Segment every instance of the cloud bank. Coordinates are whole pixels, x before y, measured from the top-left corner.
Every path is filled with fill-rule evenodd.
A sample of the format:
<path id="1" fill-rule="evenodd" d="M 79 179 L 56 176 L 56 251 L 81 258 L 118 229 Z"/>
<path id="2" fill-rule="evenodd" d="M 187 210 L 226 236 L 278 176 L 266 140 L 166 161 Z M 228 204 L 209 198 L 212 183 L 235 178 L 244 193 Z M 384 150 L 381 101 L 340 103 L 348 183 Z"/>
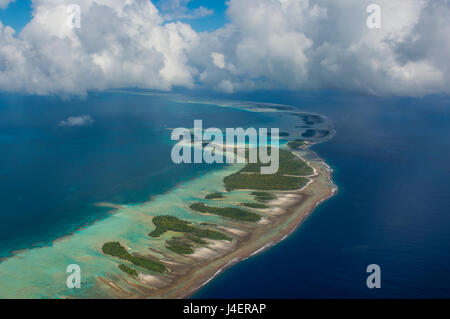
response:
<path id="1" fill-rule="evenodd" d="M 34 13 L 32 21 L 17 35 L 11 27 L 0 25 L 0 90 L 41 94 L 84 94 L 89 91 L 116 88 L 137 88 L 168 91 L 176 87 L 212 89 L 230 93 L 251 90 L 292 90 L 331 89 L 362 92 L 368 94 L 419 96 L 436 93 L 450 94 L 450 0 L 378 0 L 381 9 L 382 29 L 369 29 L 366 24 L 367 15 L 366 8 L 373 1 L 355 0 L 230 0 L 228 10 L 229 24 L 215 31 L 198 33 L 187 23 L 171 21 L 148 0 L 80 0 L 81 14 L 81 29 L 71 28 L 67 25 L 68 16 L 67 7 L 73 0 L 33 0 Z M 188 0 L 169 1 L 183 9 Z M 188 14 L 181 9 L 178 14 Z"/>

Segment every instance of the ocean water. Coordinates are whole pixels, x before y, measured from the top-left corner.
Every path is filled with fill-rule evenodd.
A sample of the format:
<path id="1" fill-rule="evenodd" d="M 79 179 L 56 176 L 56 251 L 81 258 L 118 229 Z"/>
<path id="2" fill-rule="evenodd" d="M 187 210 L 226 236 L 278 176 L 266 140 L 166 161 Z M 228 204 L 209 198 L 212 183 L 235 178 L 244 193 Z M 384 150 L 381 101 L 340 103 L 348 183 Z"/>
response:
<path id="1" fill-rule="evenodd" d="M 0 97 L 0 190 L 2 205 L 0 212 L 0 245 L 3 258 L 0 259 L 0 298 L 62 298 L 67 297 L 94 298 L 117 297 L 101 278 L 106 278 L 132 292 L 134 288 L 125 281 L 115 259 L 104 256 L 101 252 L 104 242 L 119 241 L 133 252 L 146 252 L 149 248 L 162 249 L 170 234 L 154 239 L 146 235 L 154 228 L 151 217 L 170 214 L 195 223 L 223 223 L 220 217 L 198 214 L 188 208 L 191 203 L 204 200 L 207 194 L 218 191 L 225 192 L 222 178 L 237 171 L 244 164 L 226 165 L 191 164 L 175 165 L 170 158 L 171 149 L 175 142 L 170 140 L 172 128 L 179 127 L 191 128 L 197 118 L 203 120 L 204 128 L 277 127 L 297 138 L 304 132 L 314 127 L 322 130 L 331 128 L 326 118 L 313 116 L 310 120 L 303 119 L 305 114 L 292 114 L 284 112 L 267 112 L 243 110 L 224 101 L 213 103 L 207 99 L 192 101 L 178 95 L 151 95 L 144 92 L 113 92 L 88 96 L 84 99 L 66 99 L 55 97 L 26 97 L 7 95 Z M 82 270 L 82 289 L 68 289 L 66 267 L 71 264 L 78 264 Z M 59 124 L 71 116 L 91 116 L 89 125 L 67 127 Z M 227 192 L 227 201 L 234 204 L 249 197 L 248 192 Z M 94 205 L 99 202 L 109 204 L 101 207 Z M 109 207 L 113 204 L 118 208 L 113 211 Z M 301 127 L 310 121 L 307 129 Z M 156 252 L 157 258 L 166 258 Z"/>
<path id="2" fill-rule="evenodd" d="M 333 178 L 339 189 L 338 194 L 321 205 L 297 231 L 278 245 L 229 269 L 197 293 L 193 298 L 437 298 L 450 297 L 450 99 L 446 97 L 428 97 L 419 99 L 381 98 L 325 92 L 302 94 L 263 94 L 246 98 L 286 103 L 323 114 L 333 121 L 336 134 L 332 140 L 312 148 L 334 169 Z M 371 290 L 366 287 L 366 266 L 377 263 L 381 268 L 381 288 Z"/>
<path id="3" fill-rule="evenodd" d="M 175 165 L 170 156 L 174 142 L 170 141 L 171 128 L 181 127 L 192 128 L 195 119 L 202 119 L 204 127 L 245 127 L 251 124 L 265 126 L 273 120 L 265 115 L 201 104 L 177 103 L 165 97 L 111 93 L 106 93 L 79 99 L 67 99 L 56 97 L 31 97 L 0 94 L 0 258 L 10 256 L 12 252 L 36 246 L 47 246 L 55 239 L 73 232 L 100 219 L 106 218 L 110 209 L 94 206 L 98 202 L 110 202 L 120 204 L 129 204 L 145 202 L 151 197 L 168 191 L 179 183 L 201 176 L 212 169 L 219 168 L 224 165 L 189 164 Z M 94 120 L 94 124 L 80 127 L 62 127 L 58 124 L 69 116 L 89 115 Z"/>
<path id="4" fill-rule="evenodd" d="M 107 93 L 80 99 L 63 99 L 55 97 L 24 97 L 13 95 L 0 95 L 0 256 L 9 256 L 11 251 L 49 245 L 56 239 L 97 220 L 101 221 L 45 248 L 27 250 L 0 263 L 0 296 L 51 297 L 77 293 L 63 289 L 66 276 L 64 266 L 72 262 L 81 263 L 88 292 L 80 297 L 106 295 L 89 281 L 96 276 L 119 274 L 117 267 L 99 254 L 102 242 L 119 238 L 137 251 L 148 246 L 150 239 L 146 236 L 148 216 L 172 212 L 185 216 L 184 204 L 217 189 L 216 180 L 228 173 L 228 168 L 216 166 L 212 175 L 210 165 L 174 165 L 170 159 L 169 127 L 192 127 L 194 119 L 203 119 L 205 127 L 273 127 L 279 124 L 272 116 L 198 103 L 178 103 L 166 97 Z M 280 244 L 229 269 L 198 292 L 193 298 L 236 298 L 405 297 L 450 297 L 450 201 L 449 197 L 450 121 L 449 99 L 444 97 L 418 99 L 380 98 L 324 92 L 305 94 L 260 93 L 256 95 L 231 97 L 236 99 L 289 104 L 301 110 L 323 114 L 333 121 L 336 133 L 333 139 L 313 147 L 335 171 L 332 177 L 339 188 L 338 194 L 321 205 L 297 231 Z M 381 265 L 382 289 L 370 290 L 366 287 L 366 266 L 373 263 Z M 59 127 L 58 123 L 68 117 L 89 114 L 95 121 L 93 125 L 81 127 Z M 111 218 L 106 209 L 93 206 L 98 201 L 128 204 Z M 156 196 L 153 201 L 144 203 L 151 196 Z M 175 187 L 182 182 L 186 187 Z"/>

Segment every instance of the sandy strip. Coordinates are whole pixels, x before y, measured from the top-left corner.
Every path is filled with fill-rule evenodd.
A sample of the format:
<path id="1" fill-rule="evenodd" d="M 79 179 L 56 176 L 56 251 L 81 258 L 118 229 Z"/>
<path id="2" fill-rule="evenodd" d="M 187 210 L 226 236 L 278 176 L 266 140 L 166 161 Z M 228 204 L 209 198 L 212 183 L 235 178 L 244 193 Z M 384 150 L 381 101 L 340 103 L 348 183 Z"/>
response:
<path id="1" fill-rule="evenodd" d="M 309 177 L 308 183 L 301 190 L 287 191 L 272 191 L 279 197 L 275 200 L 268 202 L 269 208 L 260 211 L 270 216 L 264 218 L 258 223 L 245 223 L 239 224 L 229 221 L 225 221 L 226 226 L 220 225 L 216 227 L 234 236 L 233 242 L 208 240 L 208 246 L 196 248 L 192 255 L 174 256 L 170 261 L 175 262 L 181 262 L 182 267 L 170 273 L 171 282 L 164 282 L 164 286 L 146 294 L 131 296 L 135 298 L 187 298 L 201 287 L 209 282 L 225 270 L 240 261 L 260 253 L 271 247 L 284 239 L 297 229 L 318 205 L 336 193 L 337 188 L 332 182 L 331 177 L 332 169 L 321 160 L 315 160 L 308 163 L 314 170 L 314 176 Z M 140 277 L 144 284 L 153 286 L 165 279 L 154 276 L 145 277 Z M 194 262 L 185 264 L 186 259 Z M 120 288 L 109 285 L 115 289 Z"/>
<path id="2" fill-rule="evenodd" d="M 138 280 L 145 284 L 147 284 L 153 287 L 162 287 L 166 285 L 165 281 L 163 280 L 159 277 L 152 275 L 139 273 L 138 278 Z"/>
<path id="3" fill-rule="evenodd" d="M 223 241 L 216 240 L 218 241 L 206 240 L 209 244 L 209 246 L 205 247 L 200 247 L 196 249 L 195 248 L 194 254 L 188 255 L 188 257 L 199 260 L 205 260 L 212 259 L 225 254 L 233 249 L 235 245 L 231 242 Z"/>
<path id="4" fill-rule="evenodd" d="M 244 237 L 245 236 L 249 234 L 245 231 L 234 228 L 222 226 L 217 226 L 217 228 L 226 232 L 240 237 Z"/>
<path id="5" fill-rule="evenodd" d="M 297 197 L 297 202 L 291 203 L 295 196 L 288 196 L 282 200 L 283 209 L 287 210 L 287 213 L 276 218 L 274 223 L 270 225 L 261 225 L 250 233 L 250 236 L 242 242 L 237 244 L 235 248 L 222 257 L 211 260 L 206 264 L 195 268 L 190 274 L 189 278 L 183 277 L 178 278 L 172 285 L 159 291 L 149 297 L 166 298 L 183 298 L 188 297 L 222 272 L 227 268 L 232 266 L 240 261 L 260 253 L 278 243 L 294 232 L 319 204 L 335 194 L 337 188 L 332 183 L 330 174 L 333 171 L 321 161 L 315 161 L 311 164 L 316 168 L 317 175 L 314 179 L 315 183 L 311 183 L 302 192 L 302 196 Z M 207 250 L 201 250 L 198 256 L 208 257 L 213 255 Z"/>

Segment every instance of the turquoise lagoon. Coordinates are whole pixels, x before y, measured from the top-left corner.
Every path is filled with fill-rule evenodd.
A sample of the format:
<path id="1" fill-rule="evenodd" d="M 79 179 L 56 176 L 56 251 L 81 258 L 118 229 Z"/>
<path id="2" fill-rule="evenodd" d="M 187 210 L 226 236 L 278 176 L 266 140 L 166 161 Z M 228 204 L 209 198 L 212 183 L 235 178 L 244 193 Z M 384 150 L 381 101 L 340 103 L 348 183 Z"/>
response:
<path id="1" fill-rule="evenodd" d="M 171 127 L 192 127 L 195 119 L 202 119 L 204 128 L 213 127 L 224 129 L 228 127 L 276 127 L 289 134 L 289 138 L 301 138 L 304 133 L 313 141 L 323 140 L 331 136 L 311 136 L 311 128 L 321 132 L 332 129 L 328 120 L 319 116 L 305 119 L 305 114 L 291 115 L 287 106 L 259 103 L 195 100 L 173 95 L 153 95 L 142 92 L 113 92 L 105 94 L 92 95 L 82 99 L 63 99 L 52 97 L 27 97 L 8 95 L 0 97 L 0 190 L 3 207 L 0 213 L 0 256 L 4 257 L 0 265 L 0 297 L 9 298 L 112 297 L 107 286 L 96 279 L 100 276 L 111 279 L 120 287 L 122 274 L 116 261 L 101 254 L 102 243 L 109 241 L 119 241 L 135 252 L 145 252 L 150 247 L 158 249 L 164 242 L 146 236 L 153 228 L 150 217 L 169 214 L 198 223 L 221 223 L 219 217 L 196 214 L 187 208 L 191 203 L 200 201 L 210 192 L 225 191 L 221 179 L 239 169 L 240 165 L 227 166 L 223 165 L 190 164 L 176 165 L 170 160 L 170 152 L 174 142 L 170 140 Z M 79 264 L 82 270 L 82 289 L 68 289 L 66 267 L 71 264 Z M 62 127 L 57 124 L 68 116 L 89 115 L 95 121 L 92 125 L 76 127 Z M 246 192 L 233 192 L 227 195 L 227 202 L 245 200 Z M 119 205 L 116 210 L 95 206 L 99 201 Z"/>

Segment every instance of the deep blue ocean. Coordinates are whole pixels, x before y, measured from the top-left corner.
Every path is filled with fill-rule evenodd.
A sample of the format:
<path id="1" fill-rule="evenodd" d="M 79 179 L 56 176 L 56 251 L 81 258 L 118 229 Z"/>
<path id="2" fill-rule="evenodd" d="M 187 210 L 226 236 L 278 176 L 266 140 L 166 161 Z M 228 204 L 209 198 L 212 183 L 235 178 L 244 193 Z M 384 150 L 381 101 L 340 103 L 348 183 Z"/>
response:
<path id="1" fill-rule="evenodd" d="M 334 170 L 333 178 L 339 189 L 338 194 L 321 205 L 295 233 L 276 246 L 229 269 L 198 292 L 194 298 L 433 298 L 450 297 L 450 97 L 429 97 L 421 99 L 380 98 L 324 92 L 311 94 L 252 95 L 246 98 L 290 104 L 325 115 L 332 120 L 337 133 L 333 139 L 313 148 Z M 381 288 L 370 290 L 366 284 L 368 264 L 378 264 L 381 268 Z"/>
<path id="2" fill-rule="evenodd" d="M 313 148 L 334 170 L 333 179 L 339 189 L 338 194 L 321 205 L 295 233 L 274 247 L 229 269 L 199 291 L 193 298 L 253 298 L 406 297 L 450 297 L 450 98 L 434 96 L 420 99 L 382 98 L 332 92 L 300 93 L 259 93 L 225 98 L 289 104 L 301 110 L 321 113 L 332 120 L 336 133 L 333 139 Z M 0 94 L 0 257 L 8 256 L 11 251 L 45 244 L 82 226 L 108 216 L 107 209 L 94 207 L 94 202 L 137 203 L 167 191 L 182 181 L 196 177 L 212 168 L 208 165 L 174 165 L 170 158 L 171 142 L 168 128 L 193 126 L 193 119 L 203 119 L 205 127 L 244 127 L 251 123 L 271 123 L 264 115 L 221 108 L 188 104 L 181 108 L 178 104 L 163 97 L 104 93 L 85 98 L 33 97 Z M 369 290 L 366 285 L 366 266 L 377 263 L 381 268 L 381 289 Z M 88 127 L 58 127 L 60 121 L 76 115 L 89 115 L 96 121 Z"/>

